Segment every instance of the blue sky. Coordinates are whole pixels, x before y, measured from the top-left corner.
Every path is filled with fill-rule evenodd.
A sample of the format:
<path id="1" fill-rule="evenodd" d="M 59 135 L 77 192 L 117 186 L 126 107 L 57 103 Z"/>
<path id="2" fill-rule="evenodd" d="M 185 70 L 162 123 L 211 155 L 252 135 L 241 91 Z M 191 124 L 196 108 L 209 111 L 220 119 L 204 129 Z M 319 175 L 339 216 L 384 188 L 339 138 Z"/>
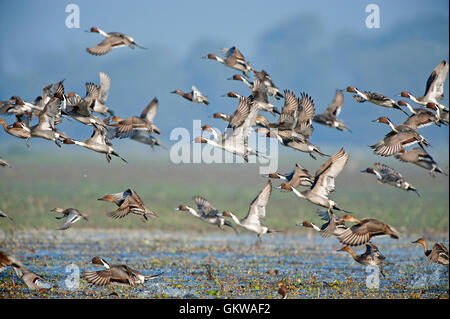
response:
<path id="1" fill-rule="evenodd" d="M 200 59 L 209 52 L 218 52 L 221 47 L 238 46 L 251 64 L 257 69 L 266 69 L 280 89 L 289 89 L 299 94 L 303 91 L 307 92 L 315 99 L 317 112 L 321 112 L 332 100 L 335 90 L 352 84 L 361 89 L 379 92 L 393 97 L 405 89 L 422 96 L 428 75 L 441 60 L 448 60 L 448 1 L 232 1 L 55 1 L 1 1 L 0 6 L 0 75 L 3 81 L 0 87 L 0 100 L 16 94 L 29 101 L 41 94 L 45 85 L 65 78 L 66 91 L 75 91 L 84 96 L 84 83 L 89 81 L 98 82 L 98 71 L 104 71 L 112 77 L 112 85 L 108 105 L 123 117 L 139 113 L 155 95 L 160 99 L 160 110 L 155 121 L 168 138 L 171 128 L 178 126 L 191 127 L 193 118 L 222 127 L 224 123 L 208 118 L 214 112 L 234 112 L 235 101 L 220 96 L 232 89 L 244 95 L 248 93 L 244 84 L 225 80 L 236 72 L 214 61 Z M 328 143 L 337 136 L 344 143 L 352 143 L 365 147 L 381 138 L 388 130 L 369 121 L 386 114 L 396 123 L 404 120 L 402 113 L 368 104 L 356 104 L 348 93 L 341 116 L 355 134 L 344 133 L 317 126 L 311 141 L 317 144 Z M 85 49 L 101 41 L 101 35 L 83 32 L 94 25 L 108 31 L 119 31 L 130 35 L 147 50 L 120 48 L 100 57 L 90 56 Z M 189 90 L 193 83 L 211 99 L 211 106 L 207 109 L 169 93 L 175 89 Z M 367 4 L 376 3 L 380 8 L 380 29 L 368 29 L 365 24 Z M 80 7 L 80 29 L 68 29 L 65 25 L 67 5 L 74 3 Z M 448 127 L 438 128 L 425 128 L 423 134 L 435 144 L 448 144 Z M 79 123 L 62 123 L 61 129 L 77 138 L 87 138 L 91 132 Z M 0 142 L 15 143 L 13 138 L 1 132 Z M 444 104 L 448 105 L 448 80 L 446 81 Z"/>

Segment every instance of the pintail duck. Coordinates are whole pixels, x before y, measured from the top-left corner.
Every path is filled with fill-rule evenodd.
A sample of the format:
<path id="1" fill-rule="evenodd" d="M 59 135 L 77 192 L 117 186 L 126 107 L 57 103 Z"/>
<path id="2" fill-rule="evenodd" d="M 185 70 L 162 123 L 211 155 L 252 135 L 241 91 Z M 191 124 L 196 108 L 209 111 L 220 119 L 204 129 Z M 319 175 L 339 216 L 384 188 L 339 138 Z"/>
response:
<path id="1" fill-rule="evenodd" d="M 81 123 L 85 125 L 91 125 L 95 124 L 99 126 L 106 126 L 104 122 L 100 119 L 96 117 L 91 114 L 92 108 L 95 102 L 99 95 L 99 87 L 92 83 L 86 83 L 86 97 L 82 98 L 77 94 L 73 92 L 69 92 L 67 95 L 66 113 L 71 117 Z"/>
<path id="2" fill-rule="evenodd" d="M 400 236 L 399 232 L 391 226 L 379 220 L 372 218 L 366 218 L 359 220 L 354 217 L 350 215 L 344 215 L 341 219 L 345 222 L 354 222 L 355 224 L 343 232 L 337 237 L 342 244 L 350 246 L 357 246 L 362 245 L 367 243 L 374 237 L 387 235 L 397 240 Z"/>
<path id="3" fill-rule="evenodd" d="M 139 117 L 143 120 L 147 122 L 152 128 L 152 132 L 146 130 L 138 129 L 134 129 L 130 132 L 120 133 L 117 127 L 110 127 L 108 133 L 110 138 L 123 138 L 127 137 L 138 142 L 149 145 L 154 149 L 155 145 L 165 148 L 160 140 L 152 135 L 153 130 L 157 135 L 161 133 L 160 129 L 154 124 L 154 119 L 156 115 L 158 108 L 158 100 L 155 96 L 152 100 L 142 112 Z"/>
<path id="4" fill-rule="evenodd" d="M 374 244 L 370 243 L 366 243 L 366 250 L 362 255 L 357 255 L 351 246 L 345 246 L 337 251 L 343 251 L 347 252 L 352 256 L 354 260 L 360 264 L 367 266 L 378 266 L 381 274 L 385 277 L 382 266 L 385 264 L 385 257 Z"/>
<path id="5" fill-rule="evenodd" d="M 331 211 L 330 212 L 326 211 L 322 211 L 318 214 L 323 218 L 321 219 L 327 221 L 320 228 L 308 220 L 296 225 L 298 226 L 302 226 L 307 228 L 311 228 L 320 233 L 321 236 L 325 238 L 332 236 L 330 235 L 339 236 L 344 231 L 348 228 L 340 218 Z"/>
<path id="6" fill-rule="evenodd" d="M 210 104 L 206 96 L 205 96 L 194 86 L 192 86 L 192 91 L 190 92 L 186 92 L 186 93 L 182 91 L 177 89 L 170 93 L 177 94 L 190 101 L 194 103 L 202 103 L 206 106 Z"/>
<path id="7" fill-rule="evenodd" d="M 18 277 L 23 280 L 29 289 L 34 290 L 49 287 L 43 283 L 44 278 L 27 269 L 27 267 L 23 263 L 12 256 L 0 251 L 0 272 L 4 270 L 9 266 L 11 266 Z"/>
<path id="8" fill-rule="evenodd" d="M 319 147 L 311 143 L 307 140 L 311 137 L 313 131 L 312 120 L 314 116 L 315 109 L 313 100 L 305 93 L 301 93 L 301 99 L 297 98 L 294 94 L 287 90 L 284 91 L 285 101 L 281 115 L 276 123 L 269 123 L 261 120 L 262 126 L 270 131 L 258 130 L 266 133 L 268 137 L 273 137 L 278 139 L 280 143 L 284 145 L 300 151 L 308 153 L 312 158 L 316 159 L 313 153 L 322 156 L 328 156 L 320 151 Z"/>
<path id="9" fill-rule="evenodd" d="M 279 110 L 272 104 L 269 102 L 268 95 L 268 89 L 265 85 L 264 82 L 258 79 L 253 80 L 252 93 L 254 100 L 255 106 L 260 110 L 269 112 L 273 114 L 273 115 L 278 114 L 280 114 Z"/>
<path id="10" fill-rule="evenodd" d="M 258 237 L 257 244 L 261 243 L 261 235 L 267 233 L 271 233 L 276 231 L 261 224 L 264 220 L 266 215 L 266 207 L 269 201 L 272 190 L 272 184 L 269 179 L 265 186 L 253 201 L 251 202 L 247 216 L 239 220 L 232 212 L 226 211 L 221 214 L 224 216 L 231 217 L 236 224 L 250 231 L 256 232 Z"/>
<path id="11" fill-rule="evenodd" d="M 360 172 L 365 173 L 374 174 L 377 178 L 377 182 L 381 184 L 388 184 L 406 191 L 412 191 L 416 193 L 420 198 L 420 195 L 416 188 L 406 181 L 405 177 L 402 177 L 400 173 L 384 164 L 374 163 L 375 168 L 368 168 Z"/>
<path id="12" fill-rule="evenodd" d="M 74 144 L 91 150 L 96 152 L 101 153 L 106 155 L 106 159 L 108 163 L 111 161 L 111 155 L 118 157 L 123 161 L 127 163 L 127 161 L 116 152 L 113 148 L 109 138 L 107 130 L 103 127 L 93 124 L 93 133 L 90 138 L 83 141 L 79 141 L 69 138 L 65 138 L 63 141 L 64 144 Z"/>
<path id="13" fill-rule="evenodd" d="M 11 165 L 7 160 L 0 158 L 0 166 L 4 167 L 8 167 L 11 168 Z"/>
<path id="14" fill-rule="evenodd" d="M 115 136 L 122 138 L 131 137 L 135 131 L 147 131 L 145 132 L 160 134 L 161 132 L 157 126 L 149 119 L 155 115 L 153 114 L 147 118 L 148 112 L 145 115 L 144 113 L 147 109 L 139 116 L 131 116 L 125 119 L 120 118 L 119 116 L 114 116 L 111 120 L 116 123 L 110 124 L 116 131 Z M 151 109 L 156 105 L 155 114 L 157 107 L 157 99 L 149 104 L 148 108 Z"/>
<path id="15" fill-rule="evenodd" d="M 285 98 L 284 97 L 279 90 L 274 84 L 269 75 L 263 70 L 261 71 L 253 71 L 256 76 L 257 79 L 262 82 L 262 83 L 267 89 L 267 93 L 271 96 L 276 100 L 280 98 Z M 227 79 L 229 80 L 233 80 L 240 81 L 246 84 L 250 89 L 254 89 L 254 82 L 250 81 L 246 78 L 243 76 L 239 74 L 235 74 L 230 78 Z"/>
<path id="16" fill-rule="evenodd" d="M 278 188 L 294 192 L 294 194 L 301 198 L 305 199 L 316 205 L 327 208 L 330 214 L 333 208 L 337 210 L 345 211 L 337 206 L 337 204 L 327 197 L 335 190 L 335 179 L 339 173 L 343 170 L 348 161 L 349 157 L 348 153 L 342 148 L 332 156 L 316 171 L 315 175 L 314 182 L 310 189 L 300 192 L 290 185 L 286 183 L 284 183 Z"/>
<path id="17" fill-rule="evenodd" d="M 426 109 L 421 108 L 417 108 L 413 109 L 406 101 L 400 100 L 397 105 L 406 106 L 412 114 L 403 124 L 410 127 L 415 130 L 432 124 L 433 123 L 440 127 L 440 121 L 439 114 L 436 114 Z M 428 103 L 426 107 L 434 110 L 439 112 L 439 108 L 432 103 Z"/>
<path id="18" fill-rule="evenodd" d="M 224 113 L 219 112 L 213 114 L 213 118 L 218 119 L 220 119 L 228 123 L 231 121 L 232 117 L 231 115 Z M 257 126 L 264 126 L 268 123 L 269 123 L 267 119 L 263 116 L 258 115 L 256 118 L 254 127 Z M 232 93 L 234 92 L 229 92 Z"/>
<path id="19" fill-rule="evenodd" d="M 95 271 L 84 271 L 83 275 L 86 280 L 90 283 L 95 285 L 102 286 L 112 284 L 128 286 L 135 286 L 139 284 L 143 284 L 146 280 L 153 279 L 161 275 L 162 273 L 155 275 L 147 276 L 123 264 L 110 264 L 103 259 L 96 256 L 91 259 L 93 264 L 101 265 L 106 268 L 105 270 Z"/>
<path id="20" fill-rule="evenodd" d="M 1 118 L 0 119 L 0 123 L 3 127 L 6 133 L 10 134 L 11 135 L 25 140 L 27 147 L 29 147 L 28 139 L 31 137 L 31 133 L 30 129 L 25 123 L 16 121 L 12 125 L 8 126 L 6 122 Z"/>
<path id="21" fill-rule="evenodd" d="M 275 128 L 279 130 L 286 130 L 295 131 L 294 136 L 302 136 L 306 139 L 310 138 L 313 132 L 312 122 L 315 110 L 314 102 L 310 96 L 302 91 L 300 99 L 296 97 L 294 93 L 293 93 L 288 90 L 284 90 L 285 100 L 282 111 L 278 120 L 276 123 L 271 123 L 266 127 L 271 128 Z"/>
<path id="22" fill-rule="evenodd" d="M 341 111 L 342 106 L 344 101 L 344 96 L 341 90 L 336 90 L 335 96 L 332 102 L 325 111 L 321 114 L 315 115 L 312 120 L 317 123 L 343 131 L 350 131 L 344 123 L 344 122 L 338 119 L 337 118 Z"/>
<path id="23" fill-rule="evenodd" d="M 103 72 L 99 72 L 99 75 L 100 83 L 98 87 L 99 89 L 99 93 L 92 107 L 92 111 L 96 113 L 99 113 L 105 116 L 114 116 L 114 111 L 110 109 L 110 108 L 106 106 L 106 102 L 109 92 L 111 85 L 111 80 L 109 76 L 105 73 Z"/>
<path id="24" fill-rule="evenodd" d="M 226 122 L 230 122 L 231 118 L 231 115 L 224 113 L 217 112 L 219 113 L 213 113 L 213 118 L 217 119 L 221 119 Z"/>
<path id="25" fill-rule="evenodd" d="M 295 167 L 289 174 L 285 175 L 276 172 L 263 176 L 269 178 L 285 180 L 289 184 L 293 187 L 296 188 L 300 186 L 312 186 L 313 182 L 313 177 L 309 171 L 298 163 L 296 163 Z"/>
<path id="26" fill-rule="evenodd" d="M 61 122 L 61 102 L 65 102 L 63 103 L 66 104 L 66 99 L 64 93 L 64 86 L 60 81 L 58 87 L 54 95 L 45 106 L 43 110 L 39 113 L 39 123 L 31 128 L 30 127 L 31 137 L 36 137 L 54 141 L 57 146 L 60 147 L 62 146 L 58 143 L 68 137 L 63 133 L 56 130 L 56 126 Z"/>
<path id="27" fill-rule="evenodd" d="M 274 98 L 276 101 L 280 98 L 284 98 L 283 94 L 280 91 L 275 85 L 268 73 L 264 70 L 259 71 L 253 70 L 253 72 L 258 80 L 262 81 L 262 82 L 266 88 L 267 87 L 268 94 Z"/>
<path id="28" fill-rule="evenodd" d="M 112 49 L 125 46 L 128 46 L 134 50 L 134 46 L 144 49 L 148 49 L 137 44 L 132 37 L 119 32 L 110 32 L 108 33 L 96 27 L 92 27 L 88 32 L 93 32 L 98 33 L 104 36 L 105 38 L 104 40 L 95 46 L 87 48 L 87 52 L 91 54 L 96 56 L 103 55 L 107 53 Z"/>
<path id="29" fill-rule="evenodd" d="M 244 83 L 245 83 L 251 90 L 253 86 L 253 82 L 249 80 L 245 77 L 239 74 L 236 74 L 226 80 L 233 80 L 240 81 Z"/>
<path id="30" fill-rule="evenodd" d="M 219 50 L 223 56 L 223 58 L 219 57 L 215 54 L 210 54 L 202 58 L 209 59 L 213 59 L 227 66 L 238 70 L 243 72 L 245 76 L 249 75 L 246 73 L 253 70 L 242 54 L 239 49 L 234 46 L 230 48 L 223 48 Z"/>
<path id="31" fill-rule="evenodd" d="M 221 134 L 208 125 L 203 126 L 201 130 L 210 130 L 214 135 L 214 140 L 202 137 L 196 137 L 193 142 L 200 143 L 207 143 L 215 147 L 217 147 L 234 154 L 242 156 L 247 163 L 248 161 L 248 155 L 254 155 L 267 158 L 264 155 L 253 149 L 248 146 L 248 137 L 251 127 L 255 125 L 258 108 L 254 106 L 251 97 L 245 98 L 240 97 L 238 106 L 231 119 L 225 133 Z"/>
<path id="32" fill-rule="evenodd" d="M 425 169 L 429 170 L 430 175 L 434 177 L 434 172 L 438 172 L 447 176 L 449 175 L 443 171 L 438 165 L 435 160 L 431 156 L 431 155 L 427 153 L 423 147 L 417 147 L 406 151 L 402 151 L 394 157 L 400 160 L 400 161 L 408 163 L 412 163 Z"/>
<path id="33" fill-rule="evenodd" d="M 23 121 L 23 116 L 32 116 L 32 114 L 38 115 L 42 108 L 38 108 L 36 104 L 26 102 L 17 96 L 13 96 L 7 101 L 0 101 L 0 114 L 10 115 L 15 114 L 17 121 Z"/>
<path id="34" fill-rule="evenodd" d="M 321 152 L 319 146 L 316 145 L 308 141 L 307 139 L 291 130 L 269 130 L 264 128 L 260 128 L 256 131 L 259 133 L 265 133 L 267 137 L 272 138 L 277 138 L 279 142 L 283 145 L 296 150 L 303 152 L 308 153 L 310 157 L 316 160 L 317 159 L 315 155 L 326 156 L 330 156 Z"/>
<path id="35" fill-rule="evenodd" d="M 261 82 L 258 81 L 260 80 L 255 80 L 256 87 L 255 85 L 254 90 L 252 93 L 251 98 L 253 99 L 254 103 L 259 110 L 266 111 L 272 113 L 272 115 L 279 114 L 281 113 L 279 111 L 273 104 L 269 103 L 267 95 L 267 90 L 266 88 L 262 86 Z M 245 97 L 233 91 L 227 93 L 223 96 L 240 99 L 241 98 L 245 98 Z"/>
<path id="36" fill-rule="evenodd" d="M 59 219 L 65 218 L 66 219 L 63 225 L 56 230 L 65 230 L 71 227 L 73 224 L 82 219 L 89 221 L 88 216 L 77 209 L 71 208 L 63 209 L 58 207 L 51 210 L 52 212 L 56 212 L 57 213 L 62 214 L 62 216 L 57 216 L 54 218 Z"/>
<path id="37" fill-rule="evenodd" d="M 166 148 L 163 144 L 160 139 L 157 138 L 147 131 L 139 130 L 135 130 L 130 137 L 130 139 L 134 140 L 141 143 L 149 145 L 152 149 L 153 151 L 155 146 L 158 146 L 164 149 L 166 149 Z"/>
<path id="38" fill-rule="evenodd" d="M 353 86 L 346 87 L 346 91 L 352 93 L 353 93 L 357 94 L 353 96 L 355 100 L 356 101 L 360 103 L 367 101 L 380 106 L 397 109 L 401 111 L 405 114 L 408 115 L 396 102 L 396 101 L 391 98 L 381 94 L 367 91 L 362 92 Z"/>
<path id="39" fill-rule="evenodd" d="M 402 151 L 404 151 L 404 147 L 418 143 L 422 145 L 429 146 L 429 142 L 420 134 L 409 126 L 402 124 L 398 125 L 394 125 L 387 117 L 381 117 L 373 122 L 377 122 L 387 124 L 391 127 L 392 131 L 386 135 L 382 140 L 375 144 L 370 146 L 370 148 L 374 149 L 374 153 L 381 156 L 385 156 L 385 157 L 394 155 Z"/>
<path id="40" fill-rule="evenodd" d="M 449 70 L 449 65 L 447 61 L 442 61 L 436 67 L 429 76 L 427 80 L 425 92 L 423 96 L 419 97 L 414 97 L 411 93 L 404 91 L 400 93 L 401 96 L 410 99 L 416 103 L 421 105 L 425 105 L 429 102 L 435 103 L 443 110 L 448 109 L 437 101 L 444 99 L 444 84 L 448 74 Z"/>
<path id="41" fill-rule="evenodd" d="M 426 108 L 434 110 L 436 113 L 435 115 L 438 120 L 436 123 L 436 125 L 443 124 L 447 126 L 449 122 L 449 111 L 444 109 L 442 110 L 439 108 L 437 104 L 432 102 L 428 102 L 426 105 Z"/>
<path id="42" fill-rule="evenodd" d="M 185 211 L 189 212 L 194 216 L 205 222 L 211 224 L 216 225 L 223 230 L 223 226 L 227 226 L 232 228 L 236 232 L 237 232 L 232 223 L 226 220 L 218 210 L 212 206 L 210 202 L 204 198 L 196 195 L 193 199 L 197 207 L 197 210 L 187 205 L 181 205 L 174 210 L 181 211 Z"/>
<path id="43" fill-rule="evenodd" d="M 109 213 L 107 215 L 117 219 L 119 218 L 123 218 L 131 213 L 142 216 L 141 218 L 143 222 L 147 221 L 149 217 L 157 218 L 158 216 L 155 212 L 147 208 L 142 200 L 138 195 L 133 189 L 128 189 L 123 192 L 121 192 L 114 194 L 110 194 L 98 199 L 104 201 L 109 201 L 115 203 L 119 208 L 115 211 Z"/>
<path id="44" fill-rule="evenodd" d="M 445 247 L 443 243 L 436 242 L 432 249 L 428 249 L 427 242 L 424 238 L 419 238 L 419 239 L 411 243 L 418 243 L 422 245 L 423 247 L 425 256 L 431 261 L 437 263 L 439 263 L 443 265 L 449 265 L 449 256 L 447 247 Z"/>
<path id="45" fill-rule="evenodd" d="M 0 210 L 0 217 L 5 218 L 9 218 L 7 219 L 13 220 L 13 218 L 12 218 L 5 213 L 5 212 Z"/>
<path id="46" fill-rule="evenodd" d="M 47 85 L 43 88 L 43 95 L 36 98 L 34 102 L 35 108 L 35 109 L 39 111 L 43 110 L 45 106 L 50 100 L 58 89 L 60 85 L 60 83 L 64 83 L 65 79 L 61 80 L 61 81 Z"/>

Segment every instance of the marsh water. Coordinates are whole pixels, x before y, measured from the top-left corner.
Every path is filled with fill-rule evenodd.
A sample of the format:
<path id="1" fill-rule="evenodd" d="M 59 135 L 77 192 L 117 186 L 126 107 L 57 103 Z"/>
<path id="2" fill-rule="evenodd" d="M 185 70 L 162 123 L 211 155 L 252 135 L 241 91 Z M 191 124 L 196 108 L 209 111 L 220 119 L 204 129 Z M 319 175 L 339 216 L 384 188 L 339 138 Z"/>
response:
<path id="1" fill-rule="evenodd" d="M 44 277 L 47 288 L 32 292 L 18 278 L 10 268 L 0 273 L 0 298 L 279 298 L 278 289 L 282 281 L 287 287 L 287 298 L 448 298 L 449 278 L 448 267 L 428 262 L 421 246 L 410 243 L 418 237 L 410 237 L 394 240 L 386 237 L 373 240 L 389 263 L 384 268 L 385 278 L 374 269 L 356 263 L 348 253 L 336 251 L 341 247 L 336 238 L 324 239 L 309 230 L 299 229 L 298 233 L 280 233 L 264 235 L 261 245 L 256 245 L 256 235 L 247 233 L 235 234 L 227 231 L 207 232 L 191 232 L 109 229 L 73 229 L 63 232 L 53 230 L 5 231 L 0 232 L 0 244 L 1 250 L 18 258 L 32 271 Z M 114 286 L 100 287 L 89 284 L 82 276 L 84 270 L 102 270 L 100 266 L 91 264 L 92 256 L 99 256 L 111 263 L 123 263 L 147 275 L 162 274 L 135 287 Z M 365 246 L 354 248 L 357 253 L 364 252 Z M 448 238 L 436 238 L 448 246 Z"/>

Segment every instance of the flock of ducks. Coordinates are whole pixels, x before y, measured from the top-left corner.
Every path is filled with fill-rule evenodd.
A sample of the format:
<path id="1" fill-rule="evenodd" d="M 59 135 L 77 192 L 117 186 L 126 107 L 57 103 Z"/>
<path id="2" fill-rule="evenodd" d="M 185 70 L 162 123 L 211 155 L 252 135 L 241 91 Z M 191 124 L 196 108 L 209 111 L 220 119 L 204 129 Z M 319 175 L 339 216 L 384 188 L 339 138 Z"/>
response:
<path id="1" fill-rule="evenodd" d="M 322 152 L 318 146 L 310 142 L 314 130 L 313 122 L 342 131 L 352 132 L 338 117 L 344 102 L 344 90 L 337 90 L 334 99 L 324 113 L 316 115 L 314 99 L 304 91 L 297 95 L 290 90 L 280 91 L 266 71 L 257 71 L 249 64 L 237 47 L 220 49 L 221 56 L 211 53 L 203 58 L 217 61 L 243 73 L 234 75 L 229 79 L 243 82 L 250 90 L 249 96 L 242 96 L 235 92 L 228 92 L 225 96 L 239 100 L 234 114 L 214 113 L 214 118 L 224 120 L 227 124 L 224 134 L 210 125 L 202 126 L 202 131 L 209 131 L 214 138 L 199 136 L 193 140 L 197 143 L 206 143 L 242 157 L 247 162 L 249 156 L 267 157 L 248 145 L 248 137 L 252 129 L 269 138 L 276 138 L 281 145 L 307 154 L 313 158 L 329 157 L 313 175 L 304 167 L 297 163 L 290 174 L 272 173 L 265 176 L 269 180 L 250 204 L 247 215 L 240 219 L 229 210 L 218 211 L 206 198 L 194 196 L 195 207 L 183 204 L 174 209 L 180 212 L 186 212 L 207 223 L 223 229 L 225 225 L 238 233 L 236 226 L 257 234 L 259 245 L 263 234 L 277 231 L 263 224 L 272 191 L 272 179 L 283 180 L 276 188 L 294 194 L 298 197 L 326 210 L 319 213 L 325 223 L 320 227 L 307 220 L 297 225 L 313 229 L 325 237 L 335 237 L 344 245 L 339 251 L 348 252 L 359 264 L 383 266 L 386 259 L 371 241 L 373 237 L 388 236 L 397 240 L 401 235 L 394 227 L 374 218 L 357 218 L 342 208 L 329 197 L 335 191 L 335 180 L 349 161 L 349 155 L 343 147 L 331 156 Z M 37 97 L 34 102 L 26 102 L 16 95 L 7 101 L 0 101 L 0 115 L 15 115 L 16 121 L 10 125 L 0 118 L 6 133 L 25 140 L 27 147 L 30 139 L 39 138 L 52 141 L 59 147 L 63 144 L 80 146 L 105 155 L 109 163 L 113 155 L 127 162 L 113 148 L 111 141 L 116 138 L 128 138 L 147 145 L 164 147 L 156 136 L 162 132 L 153 122 L 158 108 L 158 99 L 154 98 L 139 116 L 133 115 L 124 119 L 116 115 L 106 104 L 111 81 L 107 74 L 100 72 L 99 86 L 92 82 L 86 82 L 86 93 L 83 98 L 75 92 L 67 92 L 62 81 L 44 87 L 42 96 Z M 448 62 L 442 61 L 433 71 L 427 80 L 425 94 L 419 98 L 402 91 L 400 95 L 424 107 L 414 108 L 404 100 L 397 101 L 382 94 L 359 90 L 353 86 L 348 86 L 345 91 L 354 94 L 354 98 L 358 103 L 368 102 L 387 108 L 399 110 L 408 116 L 404 123 L 396 125 L 385 116 L 377 118 L 374 122 L 386 124 L 392 129 L 377 143 L 371 146 L 375 154 L 386 157 L 393 156 L 403 162 L 412 163 L 429 171 L 432 176 L 435 172 L 447 175 L 424 149 L 431 144 L 416 130 L 428 125 L 448 125 L 448 108 L 438 102 L 443 99 L 443 86 L 449 70 Z M 105 270 L 84 272 L 84 279 L 95 285 L 105 285 L 113 283 L 133 286 L 160 275 L 147 276 L 124 265 L 111 265 L 96 255 L 91 263 L 103 266 Z M 131 188 L 122 192 L 105 195 L 97 200 L 112 202 L 117 206 L 116 210 L 107 214 L 111 217 L 120 219 L 132 214 L 140 216 L 143 221 L 158 217 L 157 213 L 148 208 L 136 192 Z M 95 46 L 87 48 L 87 52 L 93 55 L 104 55 L 116 48 L 126 46 L 143 48 L 130 36 L 117 32 L 108 32 L 93 26 L 88 32 L 100 33 L 106 38 Z M 381 163 L 375 163 L 373 168 L 369 167 L 361 172 L 375 175 L 379 184 L 388 184 L 406 191 L 420 193 L 395 170 Z M 38 289 L 43 278 L 30 271 L 14 257 L 0 251 L 0 271 L 10 266 L 30 289 Z M 61 122 L 73 119 L 93 130 L 91 137 L 83 141 L 74 140 L 56 128 Z M 52 212 L 59 214 L 56 218 L 66 220 L 57 230 L 66 230 L 80 220 L 89 220 L 87 215 L 75 208 L 53 208 Z M 448 265 L 448 249 L 441 243 L 436 243 L 430 251 L 424 238 L 419 238 L 415 243 L 423 245 L 425 256 L 433 262 Z M 193 85 L 192 92 L 185 92 L 177 89 L 170 93 L 177 94 L 190 101 L 208 106 L 211 102 Z M 352 247 L 365 245 L 366 251 L 358 256 Z M 260 112 L 267 112 L 278 118 L 275 122 L 271 122 Z M 6 160 L 0 158 L 0 166 L 12 167 Z M 281 111 L 273 104 L 284 99 Z M 12 218 L 0 210 L 0 217 Z M 419 148 L 407 149 L 412 144 L 419 144 Z M 344 212 L 344 216 L 338 216 L 333 210 Z M 39 121 L 34 125 L 30 124 L 34 117 Z M 248 77 L 251 72 L 254 76 L 253 81 Z"/>

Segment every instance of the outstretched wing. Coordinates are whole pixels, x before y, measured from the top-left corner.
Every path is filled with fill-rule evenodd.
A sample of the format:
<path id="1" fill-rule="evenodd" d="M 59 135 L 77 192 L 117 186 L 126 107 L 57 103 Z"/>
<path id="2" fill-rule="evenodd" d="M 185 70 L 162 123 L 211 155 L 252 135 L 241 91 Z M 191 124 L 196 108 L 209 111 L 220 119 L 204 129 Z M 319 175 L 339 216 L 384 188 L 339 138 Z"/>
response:
<path id="1" fill-rule="evenodd" d="M 342 171 L 348 161 L 349 157 L 348 153 L 342 148 L 337 152 L 324 163 L 317 171 L 315 175 L 315 180 L 311 190 L 316 194 L 323 197 L 327 197 L 330 193 L 334 191 L 335 187 L 335 179 L 338 174 Z"/>
<path id="2" fill-rule="evenodd" d="M 250 205 L 248 215 L 243 219 L 247 222 L 251 224 L 259 224 L 265 219 L 266 213 L 266 206 L 268 203 L 272 190 L 272 184 L 269 179 L 266 185 L 252 202 Z"/>
<path id="3" fill-rule="evenodd" d="M 326 111 L 336 117 L 340 114 L 341 108 L 343 104 L 344 100 L 344 96 L 342 92 L 342 90 L 336 90 L 336 93 L 334 98 L 332 102 L 329 106 Z"/>
<path id="4" fill-rule="evenodd" d="M 202 212 L 203 215 L 208 217 L 212 217 L 216 216 L 218 212 L 217 209 L 215 209 L 209 201 L 202 197 L 198 196 L 197 196 L 193 198 L 193 199 L 199 211 Z"/>

